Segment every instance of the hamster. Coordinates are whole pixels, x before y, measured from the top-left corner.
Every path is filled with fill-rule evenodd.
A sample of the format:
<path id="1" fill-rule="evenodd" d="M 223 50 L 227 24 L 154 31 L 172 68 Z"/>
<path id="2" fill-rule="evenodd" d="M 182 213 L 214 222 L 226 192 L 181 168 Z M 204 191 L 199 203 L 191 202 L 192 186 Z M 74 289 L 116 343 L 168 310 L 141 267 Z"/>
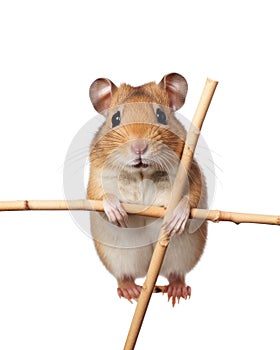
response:
<path id="1" fill-rule="evenodd" d="M 176 117 L 175 112 L 184 105 L 188 87 L 187 82 L 184 77 L 176 73 L 164 75 L 159 84 L 152 82 L 136 87 L 122 83 L 118 88 L 110 79 L 101 78 L 94 81 L 90 87 L 90 99 L 96 111 L 105 117 L 105 121 L 94 137 L 90 149 L 90 170 L 87 194 L 89 199 L 102 200 L 104 205 L 104 213 L 91 212 L 91 230 L 97 252 L 101 260 L 109 272 L 116 278 L 118 285 L 118 295 L 131 301 L 138 299 L 142 287 L 137 285 L 135 280 L 146 275 L 163 220 L 137 215 L 127 215 L 121 203 L 127 203 L 162 206 L 167 207 L 172 191 L 172 187 L 177 171 L 186 136 L 186 130 Z M 159 274 L 166 278 L 169 284 L 164 289 L 173 305 L 182 298 L 187 299 L 191 294 L 191 288 L 185 284 L 185 276 L 198 262 L 203 252 L 207 236 L 207 222 L 194 223 L 195 232 L 190 233 L 190 222 L 195 220 L 188 220 L 191 207 L 207 208 L 206 183 L 202 171 L 194 159 L 188 175 L 187 186 L 181 200 L 165 226 L 165 232 L 172 236 Z"/>

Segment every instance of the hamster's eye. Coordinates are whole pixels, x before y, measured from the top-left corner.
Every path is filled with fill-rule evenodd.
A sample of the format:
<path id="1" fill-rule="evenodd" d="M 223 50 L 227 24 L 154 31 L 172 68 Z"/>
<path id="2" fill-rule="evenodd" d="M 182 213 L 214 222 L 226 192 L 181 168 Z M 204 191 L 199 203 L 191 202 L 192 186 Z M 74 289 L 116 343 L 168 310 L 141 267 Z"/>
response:
<path id="1" fill-rule="evenodd" d="M 161 124 L 167 125 L 167 118 L 165 113 L 159 108 L 157 108 L 156 113 L 157 121 Z"/>
<path id="2" fill-rule="evenodd" d="M 121 116 L 120 111 L 116 112 L 112 117 L 112 126 L 113 128 L 119 125 L 120 125 L 121 120 Z"/>

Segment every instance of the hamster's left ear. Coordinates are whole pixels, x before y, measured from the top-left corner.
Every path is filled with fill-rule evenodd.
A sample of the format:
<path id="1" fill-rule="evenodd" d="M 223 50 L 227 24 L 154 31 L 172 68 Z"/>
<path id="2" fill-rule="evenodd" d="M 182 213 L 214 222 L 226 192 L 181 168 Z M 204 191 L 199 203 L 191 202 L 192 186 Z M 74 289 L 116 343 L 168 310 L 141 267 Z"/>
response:
<path id="1" fill-rule="evenodd" d="M 106 78 L 100 78 L 96 80 L 91 84 L 89 91 L 90 98 L 93 105 L 97 112 L 106 115 L 107 111 L 110 107 L 112 96 L 117 89 L 117 88 L 114 83 L 110 80 Z"/>
<path id="2" fill-rule="evenodd" d="M 169 99 L 169 107 L 173 109 L 175 111 L 181 108 L 184 104 L 188 89 L 188 85 L 186 79 L 181 75 L 177 73 L 171 73 L 164 76 L 158 85 L 166 91 L 168 95 Z"/>

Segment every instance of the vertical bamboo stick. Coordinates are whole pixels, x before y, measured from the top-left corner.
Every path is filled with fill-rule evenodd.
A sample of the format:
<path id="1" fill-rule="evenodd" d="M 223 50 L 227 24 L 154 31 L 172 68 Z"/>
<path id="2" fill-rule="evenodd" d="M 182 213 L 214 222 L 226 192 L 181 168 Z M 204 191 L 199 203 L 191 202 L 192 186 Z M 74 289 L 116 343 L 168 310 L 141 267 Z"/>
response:
<path id="1" fill-rule="evenodd" d="M 178 204 L 180 200 L 187 181 L 186 174 L 189 170 L 192 162 L 193 156 L 203 122 L 212 99 L 218 82 L 208 79 L 207 79 L 190 128 L 188 132 L 178 172 L 173 186 L 172 195 L 163 220 L 164 224 Z M 135 346 L 147 309 L 164 258 L 170 239 L 165 233 L 162 228 L 153 254 L 147 274 L 136 308 L 128 334 L 124 348 L 124 350 L 133 350 Z"/>

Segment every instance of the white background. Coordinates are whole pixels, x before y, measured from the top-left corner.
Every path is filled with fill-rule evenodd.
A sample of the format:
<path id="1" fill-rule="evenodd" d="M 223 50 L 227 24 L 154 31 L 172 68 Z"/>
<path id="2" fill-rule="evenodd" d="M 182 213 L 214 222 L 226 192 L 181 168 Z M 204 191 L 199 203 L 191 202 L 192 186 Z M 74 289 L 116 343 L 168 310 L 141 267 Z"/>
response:
<path id="1" fill-rule="evenodd" d="M 189 83 L 189 94 L 185 105 L 180 112 L 191 119 L 207 77 L 220 81 L 203 128 L 203 134 L 211 150 L 216 164 L 217 186 L 215 199 L 210 208 L 216 209 L 273 214 L 280 214 L 279 163 L 279 82 L 280 76 L 279 25 L 279 5 L 277 1 L 169 1 L 154 2 L 145 0 L 140 2 L 122 1 L 15 1 L 3 1 L 0 6 L 1 53 L 0 76 L 0 200 L 33 199 L 63 199 L 63 162 L 69 145 L 76 133 L 95 113 L 88 97 L 88 88 L 94 79 L 104 76 L 117 83 L 126 82 L 137 85 L 153 80 L 159 81 L 164 74 L 175 71 L 185 76 Z M 4 350 L 25 349 L 122 349 L 135 307 L 117 297 L 115 279 L 105 271 L 96 255 L 92 242 L 80 231 L 67 212 L 1 212 L 0 220 L 0 348 Z M 192 298 L 173 309 L 164 296 L 153 296 L 137 343 L 136 349 L 162 348 L 199 349 L 245 349 L 252 348 L 279 349 L 280 227 L 250 224 L 210 223 L 208 244 L 203 258 L 187 279 L 193 290 Z"/>

